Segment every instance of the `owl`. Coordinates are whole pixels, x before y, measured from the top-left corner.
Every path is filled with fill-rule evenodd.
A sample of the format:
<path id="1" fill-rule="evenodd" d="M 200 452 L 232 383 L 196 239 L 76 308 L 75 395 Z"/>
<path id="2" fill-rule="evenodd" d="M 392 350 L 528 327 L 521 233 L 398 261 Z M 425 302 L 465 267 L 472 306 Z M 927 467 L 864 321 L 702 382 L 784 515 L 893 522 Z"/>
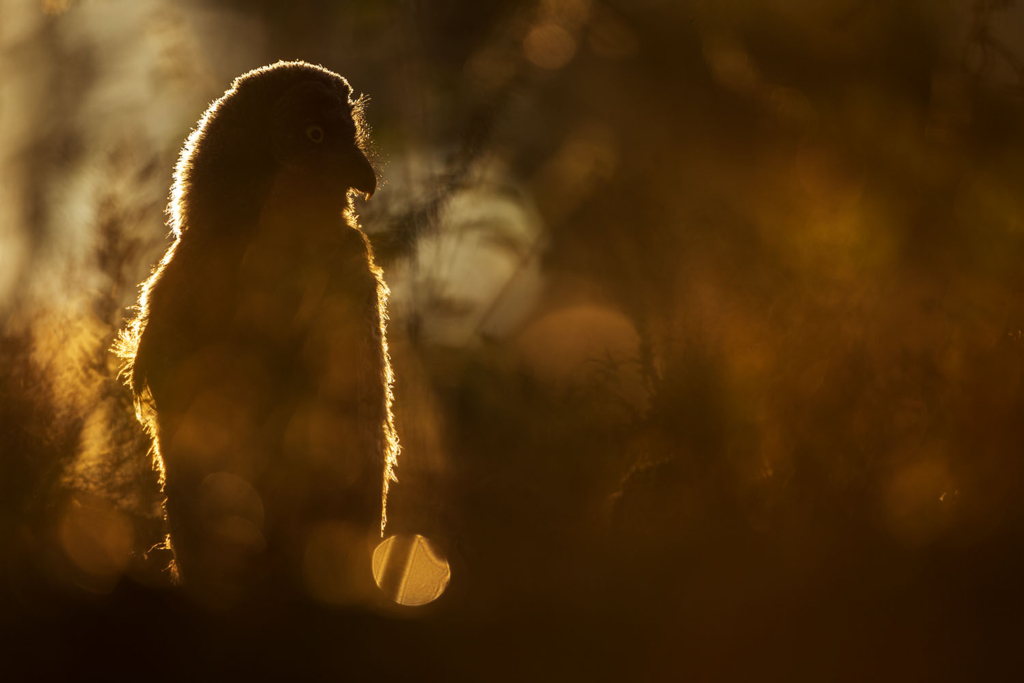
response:
<path id="1" fill-rule="evenodd" d="M 152 438 L 154 463 L 161 477 L 173 576 L 197 596 L 212 601 L 229 601 L 261 586 L 298 585 L 315 557 L 342 557 L 352 584 L 370 583 L 369 552 L 386 524 L 386 500 L 399 449 L 391 412 L 393 379 L 386 340 L 388 290 L 368 240 L 356 221 L 351 198 L 360 192 L 368 199 L 376 189 L 376 174 L 365 153 L 369 135 L 363 116 L 364 98 L 355 99 L 346 79 L 320 66 L 295 61 L 278 63 L 243 74 L 208 108 L 185 143 L 176 166 L 168 211 L 172 242 L 142 288 L 135 316 L 121 333 L 115 351 L 123 360 L 122 372 L 135 397 L 137 415 Z M 324 528 L 333 545 L 323 550 Z"/>

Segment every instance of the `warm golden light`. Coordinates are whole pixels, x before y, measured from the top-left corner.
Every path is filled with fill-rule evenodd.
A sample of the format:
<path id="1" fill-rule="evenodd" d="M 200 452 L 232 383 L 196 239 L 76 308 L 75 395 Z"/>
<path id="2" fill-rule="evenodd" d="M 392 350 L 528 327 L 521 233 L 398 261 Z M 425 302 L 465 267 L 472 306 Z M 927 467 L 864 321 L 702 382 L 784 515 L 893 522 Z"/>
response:
<path id="1" fill-rule="evenodd" d="M 551 70 L 562 68 L 570 62 L 576 51 L 576 44 L 571 34 L 555 23 L 545 23 L 533 28 L 526 37 L 524 41 L 524 51 L 527 58 L 538 67 Z"/>
<path id="2" fill-rule="evenodd" d="M 1024 511 L 1024 0 L 776 0 L 723 2 L 558 0 L 479 3 L 0 0 L 0 682 L 226 677 L 379 680 L 1006 680 L 1016 661 Z"/>
<path id="3" fill-rule="evenodd" d="M 378 545 L 373 554 L 373 575 L 378 586 L 390 599 L 399 604 L 410 606 L 424 605 L 438 599 L 447 588 L 450 581 L 450 568 L 448 562 L 431 541 L 421 535 L 396 535 L 388 538 Z"/>
<path id="4" fill-rule="evenodd" d="M 58 535 L 60 544 L 66 556 L 77 570 L 75 580 L 78 585 L 93 592 L 106 593 L 112 589 L 128 566 L 134 539 L 131 524 L 127 517 L 105 502 L 97 499 L 76 499 L 71 500 L 59 522 Z"/>

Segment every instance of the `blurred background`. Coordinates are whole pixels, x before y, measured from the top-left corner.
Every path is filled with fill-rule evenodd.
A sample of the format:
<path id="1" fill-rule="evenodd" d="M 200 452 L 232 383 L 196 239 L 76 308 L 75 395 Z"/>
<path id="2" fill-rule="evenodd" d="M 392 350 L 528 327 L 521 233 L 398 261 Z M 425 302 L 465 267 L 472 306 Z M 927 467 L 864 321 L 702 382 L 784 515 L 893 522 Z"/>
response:
<path id="1" fill-rule="evenodd" d="M 1006 680 L 1010 654 L 1024 645 L 1021 592 L 1024 527 L 1024 7 L 1014 0 L 547 0 L 537 1 L 0 0 L 0 653 L 0 679 L 243 677 L 248 670 L 293 678 L 512 680 Z M 397 378 L 395 410 L 404 450 L 389 502 L 389 532 L 424 534 L 452 568 L 446 594 L 428 605 L 367 609 L 345 604 L 330 576 L 308 575 L 310 600 L 297 604 L 258 599 L 227 613 L 204 612 L 171 588 L 162 569 L 159 486 L 109 346 L 168 240 L 164 212 L 176 152 L 204 109 L 242 72 L 281 59 L 305 59 L 341 73 L 366 96 L 381 188 L 357 209 L 393 291 L 390 336 Z"/>

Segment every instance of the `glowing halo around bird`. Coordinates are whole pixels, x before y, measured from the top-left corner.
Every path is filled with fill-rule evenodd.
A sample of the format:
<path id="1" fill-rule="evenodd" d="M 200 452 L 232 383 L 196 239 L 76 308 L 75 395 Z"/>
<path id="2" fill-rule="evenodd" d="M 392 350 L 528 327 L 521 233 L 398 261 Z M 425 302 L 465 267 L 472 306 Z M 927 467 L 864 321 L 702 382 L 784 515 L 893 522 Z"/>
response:
<path id="1" fill-rule="evenodd" d="M 368 538 L 351 552 L 365 555 L 367 576 L 372 538 L 382 538 L 387 519 L 386 504 L 400 449 L 392 413 L 394 379 L 386 339 L 388 288 L 354 212 L 352 198 L 357 192 L 369 198 L 376 189 L 376 174 L 367 157 L 368 128 L 362 115 L 366 97 L 354 98 L 347 80 L 322 67 L 298 61 L 277 63 L 243 74 L 206 110 L 180 150 L 167 212 L 173 241 L 142 287 L 136 317 L 123 329 L 113 350 L 123 360 L 122 375 L 134 392 L 137 416 L 153 440 L 152 456 L 164 493 L 169 546 L 174 552 L 173 574 L 214 603 L 224 594 L 238 595 L 276 571 L 282 581 L 301 560 L 300 538 L 306 530 L 333 519 L 362 529 Z M 219 471 L 217 481 L 235 482 L 231 490 L 249 489 L 265 503 L 266 515 L 257 515 L 216 487 L 200 486 Z M 244 536 L 216 531 L 243 527 L 252 532 Z"/>

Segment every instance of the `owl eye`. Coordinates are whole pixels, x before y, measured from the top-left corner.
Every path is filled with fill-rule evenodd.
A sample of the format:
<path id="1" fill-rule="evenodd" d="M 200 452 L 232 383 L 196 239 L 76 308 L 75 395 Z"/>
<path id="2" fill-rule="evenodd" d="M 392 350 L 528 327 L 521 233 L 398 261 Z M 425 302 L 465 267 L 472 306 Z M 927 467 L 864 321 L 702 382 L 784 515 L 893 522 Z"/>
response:
<path id="1" fill-rule="evenodd" d="M 311 124 L 306 127 L 305 132 L 306 137 L 315 143 L 319 143 L 323 141 L 325 134 L 324 129 L 318 124 Z"/>

